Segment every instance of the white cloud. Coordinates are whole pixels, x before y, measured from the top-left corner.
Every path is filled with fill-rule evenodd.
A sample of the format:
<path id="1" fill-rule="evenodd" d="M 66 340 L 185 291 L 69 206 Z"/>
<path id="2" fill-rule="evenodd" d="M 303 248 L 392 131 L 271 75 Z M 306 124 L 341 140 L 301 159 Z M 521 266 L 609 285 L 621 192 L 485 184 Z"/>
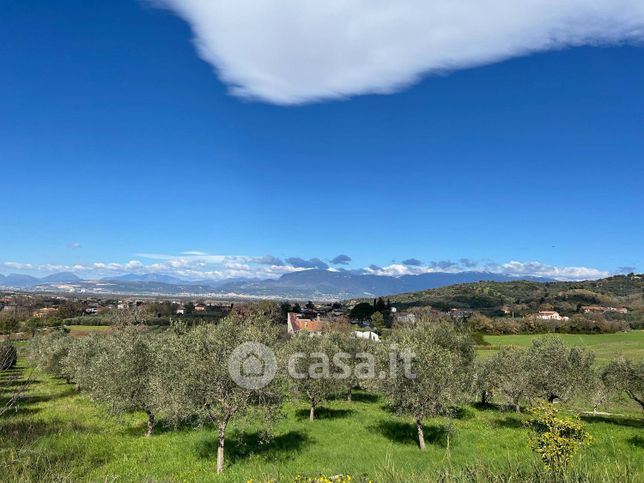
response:
<path id="1" fill-rule="evenodd" d="M 199 251 L 185 251 L 180 253 L 182 254 L 180 255 L 186 255 L 201 256 L 206 255 L 206 253 Z"/>
<path id="2" fill-rule="evenodd" d="M 526 262 L 511 261 L 492 268 L 496 271 L 512 275 L 523 276 L 527 275 L 545 277 L 560 280 L 580 280 L 595 279 L 610 276 L 609 272 L 587 267 L 563 267 L 548 265 L 536 261 Z"/>
<path id="3" fill-rule="evenodd" d="M 0 263 L 0 268 L 33 273 L 49 273 L 70 271 L 89 279 L 98 278 L 125 273 L 146 274 L 156 273 L 173 275 L 185 279 L 206 279 L 221 280 L 235 277 L 267 279 L 278 277 L 282 274 L 314 268 L 320 268 L 313 262 L 320 259 L 303 260 L 299 258 L 287 258 L 286 263 L 280 259 L 270 256 L 263 256 L 191 255 L 183 255 L 147 254 L 146 257 L 155 259 L 153 263 L 144 263 L 139 260 L 132 260 L 125 262 L 100 262 L 69 264 L 44 264 L 6 261 Z M 519 276 L 535 276 L 551 278 L 559 280 L 576 280 L 595 279 L 608 276 L 612 273 L 589 267 L 561 266 L 549 265 L 536 261 L 510 261 L 505 263 L 491 262 L 481 265 L 479 270 L 495 273 Z M 356 272 L 385 276 L 419 275 L 424 273 L 445 272 L 456 273 L 471 270 L 472 261 L 468 259 L 468 264 L 444 261 L 438 262 L 431 262 L 427 265 L 414 265 L 395 263 L 383 267 L 372 265 Z"/>
<path id="4" fill-rule="evenodd" d="M 534 261 L 522 262 L 514 261 L 499 264 L 491 262 L 483 266 L 480 270 L 492 273 L 520 276 L 531 276 L 549 278 L 560 280 L 581 280 L 596 279 L 610 276 L 612 272 L 604 271 L 590 267 L 573 267 L 549 265 Z M 441 272 L 455 273 L 472 270 L 472 261 L 467 259 L 468 264 L 458 264 L 451 262 L 448 267 L 445 262 L 432 262 L 426 266 L 419 266 L 400 264 L 392 264 L 384 267 L 372 266 L 365 268 L 367 274 L 397 276 Z"/>
<path id="5" fill-rule="evenodd" d="M 361 94 L 394 92 L 416 81 L 424 75 L 481 65 L 534 52 L 571 46 L 643 40 L 644 36 L 644 0 L 331 0 L 317 1 L 295 0 L 151 0 L 157 4 L 169 8 L 189 22 L 195 35 L 195 45 L 200 56 L 212 65 L 234 94 L 280 104 L 294 104 Z"/>

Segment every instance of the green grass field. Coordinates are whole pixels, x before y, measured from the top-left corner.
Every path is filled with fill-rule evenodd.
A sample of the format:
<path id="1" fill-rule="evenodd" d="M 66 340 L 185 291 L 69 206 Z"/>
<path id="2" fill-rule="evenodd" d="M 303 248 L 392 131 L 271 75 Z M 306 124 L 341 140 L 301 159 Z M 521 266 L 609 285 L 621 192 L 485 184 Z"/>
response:
<path id="1" fill-rule="evenodd" d="M 644 330 L 608 334 L 587 335 L 583 334 L 556 334 L 569 346 L 583 346 L 595 352 L 597 364 L 604 364 L 614 357 L 619 354 L 632 359 L 644 359 Z M 478 347 L 478 354 L 482 357 L 490 357 L 502 346 L 512 345 L 521 346 L 528 346 L 536 338 L 544 336 L 540 335 L 505 335 L 495 336 L 485 335 L 484 340 L 491 345 Z"/>
<path id="2" fill-rule="evenodd" d="M 306 404 L 291 401 L 285 409 L 285 418 L 278 422 L 271 442 L 262 444 L 255 421 L 233 424 L 226 441 L 226 473 L 222 476 L 215 475 L 216 433 L 210 428 L 158 428 L 158 433 L 150 438 L 143 437 L 145 422 L 143 413 L 114 418 L 67 383 L 36 372 L 34 383 L 18 410 L 0 418 L 0 473 L 3 481 L 117 481 L 230 481 L 267 480 L 290 481 L 294 475 L 349 474 L 359 481 L 363 477 L 378 481 L 435 481 L 439 472 L 460 475 L 462 480 L 486 481 L 490 478 L 464 472 L 465 468 L 484 467 L 498 474 L 509 472 L 512 468 L 526 471 L 540 463 L 528 447 L 528 432 L 521 423 L 528 417 L 492 408 L 481 409 L 466 404 L 455 419 L 432 419 L 426 425 L 427 452 L 418 451 L 411 418 L 395 416 L 389 412 L 384 401 L 375 395 L 359 391 L 351 403 L 341 400 L 330 401 L 319 412 L 320 419 L 310 423 Z M 595 481 L 644 481 L 644 419 L 635 403 L 618 401 L 609 408 L 618 415 L 590 417 L 582 416 L 593 439 L 592 444 L 582 449 L 575 464 L 588 470 Z M 580 339 L 605 359 L 625 345 L 632 355 L 641 354 L 643 338 L 640 333 L 565 337 L 572 343 Z M 530 336 L 503 336 L 486 338 L 494 345 L 530 343 Z M 565 412 L 586 410 L 590 407 L 565 408 Z M 16 377 L 24 366 L 13 372 Z"/>
<path id="3" fill-rule="evenodd" d="M 102 326 L 80 325 L 70 325 L 65 327 L 70 330 L 70 335 L 78 337 L 79 336 L 89 335 L 95 333 L 102 333 L 110 331 L 112 327 L 106 326 Z"/>

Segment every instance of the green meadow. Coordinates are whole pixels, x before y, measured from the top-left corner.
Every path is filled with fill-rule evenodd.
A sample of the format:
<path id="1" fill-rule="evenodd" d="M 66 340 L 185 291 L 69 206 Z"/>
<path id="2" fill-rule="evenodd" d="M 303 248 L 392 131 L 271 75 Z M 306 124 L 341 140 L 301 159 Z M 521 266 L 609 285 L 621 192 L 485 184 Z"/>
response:
<path id="1" fill-rule="evenodd" d="M 411 418 L 391 414 L 383 398 L 359 390 L 351 403 L 340 399 L 327 402 L 319 412 L 319 419 L 309 422 L 307 404 L 294 401 L 288 403 L 269 440 L 258 432 L 259 424 L 253 421 L 234 424 L 226 440 L 226 470 L 222 476 L 215 475 L 216 433 L 212 428 L 158 426 L 156 435 L 145 439 L 145 417 L 141 413 L 116 418 L 65 382 L 35 371 L 33 383 L 18 408 L 0 419 L 0 472 L 3 481 L 289 481 L 298 476 L 350 474 L 354 481 L 524 481 L 539 471 L 540 462 L 528 447 L 528 431 L 522 424 L 529 417 L 495 407 L 480 408 L 473 404 L 462 405 L 452 418 L 435 418 L 426 423 L 427 452 L 419 452 Z M 591 407 L 569 406 L 562 408 L 563 414 L 580 415 L 593 439 L 576 457 L 571 481 L 644 481 L 644 420 L 636 404 L 619 398 L 609 406 L 610 415 L 583 415 Z M 601 362 L 617 352 L 641 358 L 644 339 L 642 331 L 623 334 L 562 337 L 569 343 L 590 346 Z M 485 338 L 491 344 L 479 352 L 484 355 L 505 344 L 528 345 L 532 336 L 499 336 Z M 2 378 L 14 378 L 15 384 L 30 371 L 21 357 L 18 368 L 3 373 Z"/>
<path id="2" fill-rule="evenodd" d="M 572 346 L 580 346 L 588 348 L 594 352 L 598 364 L 603 365 L 618 354 L 633 359 L 644 359 L 644 330 L 633 330 L 635 331 L 603 334 L 555 334 L 566 344 Z M 490 357 L 502 346 L 512 345 L 519 346 L 529 346 L 535 338 L 543 337 L 543 334 L 531 335 L 522 335 L 503 335 L 495 336 L 487 335 L 483 338 L 488 345 L 478 347 L 478 354 L 482 357 Z"/>

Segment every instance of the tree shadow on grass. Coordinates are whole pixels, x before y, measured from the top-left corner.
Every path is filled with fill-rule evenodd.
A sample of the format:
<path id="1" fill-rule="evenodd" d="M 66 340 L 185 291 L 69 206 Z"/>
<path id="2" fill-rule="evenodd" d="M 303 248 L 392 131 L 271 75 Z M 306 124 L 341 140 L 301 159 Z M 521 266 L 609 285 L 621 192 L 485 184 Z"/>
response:
<path id="1" fill-rule="evenodd" d="M 627 440 L 628 443 L 633 446 L 644 449 L 644 437 L 638 436 L 633 436 Z"/>
<path id="2" fill-rule="evenodd" d="M 503 418 L 496 418 L 493 422 L 495 427 L 516 429 L 524 427 L 523 422 L 511 416 L 507 416 Z"/>
<path id="3" fill-rule="evenodd" d="M 397 421 L 381 420 L 377 424 L 370 426 L 369 429 L 380 433 L 392 441 L 403 444 L 418 445 L 418 437 L 415 424 Z M 436 425 L 423 425 L 425 442 L 429 444 L 435 444 L 443 447 L 447 447 L 447 441 L 448 431 L 444 426 Z"/>
<path id="4" fill-rule="evenodd" d="M 9 403 L 10 399 L 14 398 L 8 411 L 3 413 L 3 417 L 8 418 L 14 416 L 19 416 L 32 415 L 40 411 L 40 408 L 34 406 L 40 403 L 47 402 L 67 397 L 77 392 L 73 388 L 62 393 L 50 395 L 37 395 L 29 394 L 29 388 L 28 387 L 25 393 L 16 395 L 12 394 L 6 394 L 0 395 L 0 408 L 2 408 Z"/>
<path id="5" fill-rule="evenodd" d="M 593 415 L 587 414 L 589 415 L 582 415 L 581 418 L 584 421 L 590 423 L 605 423 L 634 428 L 640 429 L 644 429 L 644 419 L 631 418 L 619 416 Z"/>
<path id="6" fill-rule="evenodd" d="M 328 399 L 330 400 L 337 401 L 344 401 L 350 404 L 352 402 L 361 402 L 374 403 L 379 400 L 379 396 L 376 394 L 369 393 L 361 389 L 354 388 L 352 391 L 352 401 L 348 401 L 346 392 L 339 393 Z"/>
<path id="7" fill-rule="evenodd" d="M 31 417 L 40 412 L 42 409 L 25 406 L 18 404 L 14 404 L 16 405 L 11 406 L 7 411 L 2 414 L 2 420 L 11 420 L 20 417 Z M 0 401 L 0 408 L 3 408 L 4 401 Z"/>
<path id="8" fill-rule="evenodd" d="M 354 392 L 352 395 L 352 401 L 358 402 L 371 403 L 376 403 L 381 398 L 376 394 L 375 394 L 364 392 Z"/>
<path id="9" fill-rule="evenodd" d="M 507 409 L 506 405 L 495 403 L 487 402 L 489 403 L 482 403 L 479 401 L 471 405 L 478 411 L 494 412 L 503 411 Z"/>
<path id="10" fill-rule="evenodd" d="M 463 420 L 469 420 L 475 418 L 475 412 L 471 408 L 465 407 L 454 407 L 449 409 L 449 413 L 454 419 Z"/>
<path id="11" fill-rule="evenodd" d="M 86 433 L 99 431 L 95 428 L 92 428 L 74 421 L 63 421 L 59 419 L 54 419 L 45 421 L 29 419 L 17 419 L 15 420 L 5 420 L 0 423 L 0 438 L 13 446 L 25 446 L 43 437 L 73 432 L 81 432 Z"/>
<path id="12" fill-rule="evenodd" d="M 30 405 L 44 402 L 48 402 L 65 398 L 79 393 L 71 386 L 62 391 L 55 394 L 41 395 L 35 395 L 28 392 L 20 398 L 20 403 L 24 405 Z"/>
<path id="13" fill-rule="evenodd" d="M 0 381 L 5 381 L 10 380 L 21 379 L 25 369 L 20 367 L 15 367 L 10 369 L 5 369 L 0 372 Z"/>
<path id="14" fill-rule="evenodd" d="M 260 432 L 237 432 L 226 438 L 225 447 L 225 458 L 230 463 L 234 463 L 254 455 L 259 455 L 271 461 L 280 461 L 292 458 L 293 452 L 298 451 L 304 446 L 310 443 L 309 437 L 301 431 L 291 431 L 264 441 Z M 200 457 L 204 459 L 215 460 L 217 456 L 217 450 L 218 444 L 215 430 L 213 430 L 213 437 L 200 442 L 197 449 Z"/>
<path id="15" fill-rule="evenodd" d="M 331 408 L 321 407 L 315 409 L 315 419 L 331 419 L 344 418 L 349 416 L 355 413 L 356 411 L 352 409 L 339 409 Z M 301 419 L 309 419 L 309 409 L 302 409 L 296 411 L 296 416 Z"/>
<path id="16" fill-rule="evenodd" d="M 27 384 L 37 384 L 41 382 L 40 380 L 33 380 L 27 381 L 23 379 L 8 379 L 6 380 L 0 380 L 0 392 L 9 391 L 16 389 L 20 389 Z"/>

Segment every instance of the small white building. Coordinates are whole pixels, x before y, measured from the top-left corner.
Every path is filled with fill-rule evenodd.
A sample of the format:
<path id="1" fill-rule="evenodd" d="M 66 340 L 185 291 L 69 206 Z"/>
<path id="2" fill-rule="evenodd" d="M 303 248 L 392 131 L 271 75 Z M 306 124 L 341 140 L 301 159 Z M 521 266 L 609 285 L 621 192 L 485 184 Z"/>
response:
<path id="1" fill-rule="evenodd" d="M 569 317 L 565 316 L 561 316 L 558 312 L 554 311 L 541 311 L 535 316 L 539 319 L 544 320 L 552 320 L 565 321 L 569 320 Z"/>
<path id="2" fill-rule="evenodd" d="M 369 331 L 353 331 L 352 333 L 356 338 L 369 340 L 380 341 L 379 336 L 375 332 Z"/>

